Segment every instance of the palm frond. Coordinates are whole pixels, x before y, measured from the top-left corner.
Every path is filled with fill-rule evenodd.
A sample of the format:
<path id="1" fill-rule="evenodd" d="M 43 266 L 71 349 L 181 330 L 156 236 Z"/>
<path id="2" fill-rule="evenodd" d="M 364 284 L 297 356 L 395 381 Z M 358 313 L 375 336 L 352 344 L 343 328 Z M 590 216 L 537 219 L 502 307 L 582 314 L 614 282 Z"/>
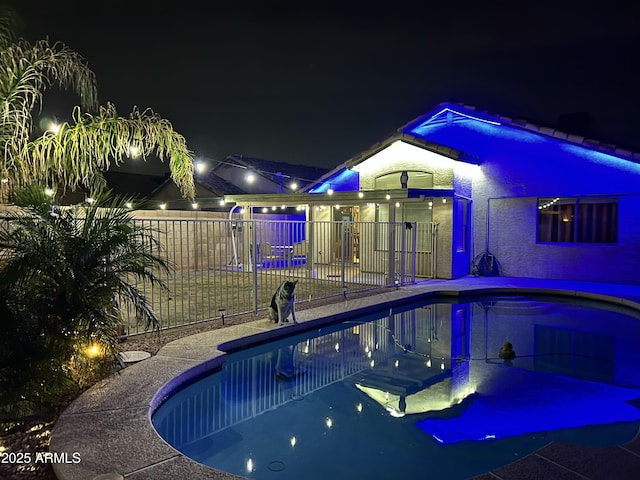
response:
<path id="1" fill-rule="evenodd" d="M 72 188 L 84 185 L 97 190 L 104 188 L 102 172 L 109 169 L 112 164 L 119 165 L 129 158 L 133 149 L 144 159 L 153 154 L 163 161 L 168 158 L 172 178 L 181 191 L 184 197 L 192 199 L 195 195 L 195 188 L 193 178 L 193 157 L 186 144 L 184 137 L 175 131 L 170 122 L 149 110 L 141 112 L 135 109 L 128 118 L 120 117 L 112 103 L 105 107 L 101 107 L 98 115 L 82 114 L 79 108 L 74 109 L 74 125 L 64 124 L 57 134 L 46 135 L 29 143 L 27 148 L 22 151 L 20 163 L 24 167 L 20 172 L 18 182 L 24 184 L 34 180 L 45 183 L 60 182 Z"/>
<path id="2" fill-rule="evenodd" d="M 46 40 L 42 40 L 33 45 L 21 40 L 8 46 L 0 51 L 0 146 L 4 156 L 0 174 L 8 173 L 16 169 L 15 158 L 24 148 L 29 141 L 32 129 L 32 113 L 41 103 L 43 93 L 52 86 L 72 91 L 78 95 L 84 108 L 94 110 L 98 108 L 97 85 L 95 76 L 81 56 L 58 41 L 52 45 Z"/>

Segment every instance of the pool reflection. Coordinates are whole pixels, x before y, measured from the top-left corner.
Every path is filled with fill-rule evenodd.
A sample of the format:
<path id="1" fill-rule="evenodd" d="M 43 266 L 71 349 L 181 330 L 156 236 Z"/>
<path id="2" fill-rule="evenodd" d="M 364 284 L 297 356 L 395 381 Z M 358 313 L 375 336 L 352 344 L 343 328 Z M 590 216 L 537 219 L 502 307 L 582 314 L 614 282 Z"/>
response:
<path id="1" fill-rule="evenodd" d="M 433 303 L 399 308 L 294 337 L 288 340 L 231 354 L 221 371 L 178 392 L 153 414 L 153 424 L 160 435 L 175 448 L 202 462 L 234 444 L 248 440 L 229 428 L 315 396 L 338 385 L 348 391 L 344 399 L 331 397 L 333 413 L 342 415 L 339 419 L 310 410 L 312 402 L 306 400 L 301 420 L 287 415 L 287 421 L 302 423 L 296 428 L 309 430 L 313 415 L 324 418 L 324 434 L 349 416 L 357 417 L 368 410 L 415 427 L 440 443 L 506 438 L 524 434 L 640 420 L 639 402 L 640 394 L 639 352 L 640 324 L 636 314 L 618 307 L 552 300 L 517 297 L 490 298 L 461 303 Z M 499 350 L 508 340 L 518 354 L 511 360 L 500 359 Z M 298 449 L 301 436 L 289 434 L 285 440 Z M 219 431 L 216 441 L 210 439 Z"/>

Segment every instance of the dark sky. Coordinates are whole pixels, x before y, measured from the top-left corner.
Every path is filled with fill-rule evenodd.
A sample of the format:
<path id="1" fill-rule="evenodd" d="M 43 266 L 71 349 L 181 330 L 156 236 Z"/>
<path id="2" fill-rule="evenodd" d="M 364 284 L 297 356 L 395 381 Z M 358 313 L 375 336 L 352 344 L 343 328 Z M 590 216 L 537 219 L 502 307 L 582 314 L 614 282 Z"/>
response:
<path id="1" fill-rule="evenodd" d="M 25 38 L 60 40 L 85 57 L 97 76 L 101 103 L 111 102 L 125 115 L 135 106 L 153 109 L 184 135 L 194 154 L 220 159 L 233 153 L 289 162 L 333 167 L 377 142 L 397 128 L 444 101 L 460 101 L 486 110 L 554 126 L 562 113 L 585 112 L 591 116 L 591 136 L 640 151 L 640 78 L 640 9 L 637 2 L 541 1 L 537 2 L 429 1 L 334 1 L 330 2 L 256 1 L 194 2 L 190 0 L 148 3 L 140 0 L 102 2 L 19 0 L 26 22 Z M 45 103 L 44 109 L 57 107 L 57 102 Z"/>

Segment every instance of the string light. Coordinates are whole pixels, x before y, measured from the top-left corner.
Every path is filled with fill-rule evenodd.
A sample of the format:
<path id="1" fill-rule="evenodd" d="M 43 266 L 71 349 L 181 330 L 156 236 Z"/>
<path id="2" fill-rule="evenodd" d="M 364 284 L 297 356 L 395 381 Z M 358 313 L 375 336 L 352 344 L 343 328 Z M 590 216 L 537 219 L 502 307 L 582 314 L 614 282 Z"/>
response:
<path id="1" fill-rule="evenodd" d="M 539 206 L 539 210 L 546 209 L 558 202 L 560 199 L 561 198 L 557 197 L 548 202 Z"/>

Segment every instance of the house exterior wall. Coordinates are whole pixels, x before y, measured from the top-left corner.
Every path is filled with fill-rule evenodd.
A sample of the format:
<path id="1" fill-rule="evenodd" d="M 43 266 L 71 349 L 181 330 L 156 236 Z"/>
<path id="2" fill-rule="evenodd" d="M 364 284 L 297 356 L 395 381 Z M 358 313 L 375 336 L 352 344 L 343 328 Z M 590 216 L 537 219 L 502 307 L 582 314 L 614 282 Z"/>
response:
<path id="1" fill-rule="evenodd" d="M 360 163 L 357 168 L 360 175 L 360 190 L 373 190 L 375 186 L 375 179 L 385 174 L 403 170 L 412 171 L 425 171 L 433 174 L 433 189 L 459 189 L 463 195 L 471 196 L 472 188 L 471 176 L 466 172 L 477 167 L 461 163 L 424 149 L 399 141 L 391 145 Z M 442 204 L 439 199 L 434 202 L 432 213 L 432 221 L 437 224 L 436 244 L 434 249 L 435 253 L 435 278 L 449 279 L 468 274 L 469 270 L 469 253 L 454 256 L 452 249 L 453 228 L 452 217 L 452 203 Z M 422 257 L 418 259 L 419 271 L 421 262 L 431 262 L 430 254 L 419 253 Z M 364 269 L 366 263 L 366 256 L 362 255 L 361 260 Z M 373 254 L 370 260 L 379 261 Z M 376 220 L 374 214 L 370 221 Z"/>
<path id="2" fill-rule="evenodd" d="M 557 145 L 557 148 L 549 148 L 540 155 L 534 156 L 523 147 L 521 151 L 493 155 L 483 160 L 481 172 L 473 181 L 474 217 L 473 225 L 475 254 L 480 254 L 487 248 L 499 262 L 502 275 L 511 276 L 639 284 L 640 254 L 640 178 L 640 165 L 571 145 Z M 618 198 L 618 244 L 574 243 L 537 243 L 537 213 L 539 197 L 577 197 L 598 195 Z"/>
<path id="3" fill-rule="evenodd" d="M 471 262 L 470 247 L 469 229 L 471 213 L 471 202 L 466 199 L 455 196 L 453 200 L 452 205 L 452 232 L 451 241 L 448 246 L 443 246 L 443 248 L 449 248 L 451 252 L 451 278 L 457 278 L 469 274 Z M 456 235 L 461 235 L 467 237 L 464 241 L 464 249 L 459 250 L 456 239 Z M 467 211 L 462 211 L 466 218 L 460 217 L 457 213 L 459 208 L 464 208 L 461 203 L 467 200 Z"/>
<path id="4" fill-rule="evenodd" d="M 396 142 L 357 165 L 357 170 L 360 174 L 360 190 L 373 190 L 375 186 L 375 179 L 382 175 L 402 170 L 427 171 L 433 173 L 433 188 L 449 189 L 453 187 L 454 181 L 454 162 L 442 156 L 424 149 L 402 142 Z"/>
<path id="5" fill-rule="evenodd" d="M 452 207 L 451 202 L 443 203 L 439 201 L 435 201 L 433 207 L 433 221 L 437 226 L 437 230 L 435 250 L 436 259 L 434 277 L 442 279 L 452 279 L 452 248 L 451 246 L 453 238 Z"/>
<path id="6" fill-rule="evenodd" d="M 360 237 L 360 267 L 363 272 L 375 271 L 375 266 L 385 259 L 380 257 L 381 253 L 376 251 L 375 246 L 375 236 L 368 234 L 370 232 L 363 232 Z M 361 221 L 371 224 L 376 221 L 375 214 L 376 209 L 374 204 L 368 204 L 360 207 L 360 217 Z"/>

